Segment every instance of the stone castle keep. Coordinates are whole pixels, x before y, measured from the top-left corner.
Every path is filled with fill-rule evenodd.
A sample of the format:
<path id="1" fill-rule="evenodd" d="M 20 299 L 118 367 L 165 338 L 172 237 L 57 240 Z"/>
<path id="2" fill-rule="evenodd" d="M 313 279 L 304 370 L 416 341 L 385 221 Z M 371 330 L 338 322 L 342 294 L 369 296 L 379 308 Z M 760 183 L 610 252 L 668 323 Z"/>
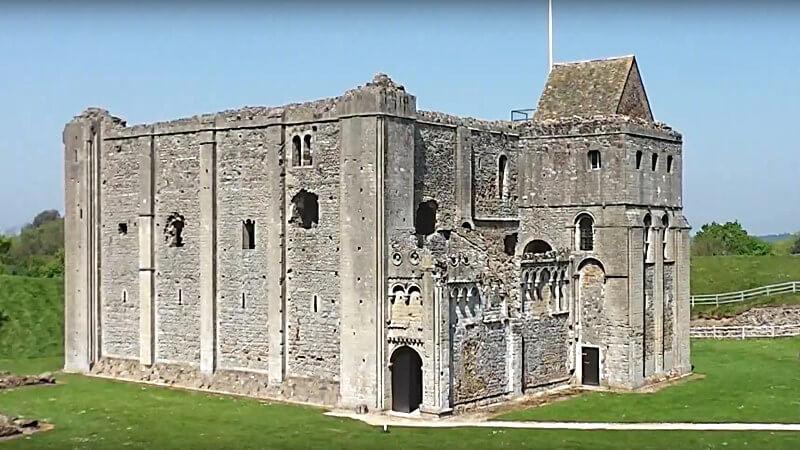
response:
<path id="1" fill-rule="evenodd" d="M 629 389 L 689 373 L 689 226 L 682 213 L 682 135 L 654 120 L 634 57 L 626 57 L 555 65 L 531 120 L 486 121 L 418 110 L 415 97 L 385 75 L 335 98 L 278 107 L 251 107 L 149 125 L 128 126 L 102 109 L 90 108 L 67 124 L 64 132 L 66 224 L 66 370 L 349 408 L 442 414 L 571 383 Z"/>

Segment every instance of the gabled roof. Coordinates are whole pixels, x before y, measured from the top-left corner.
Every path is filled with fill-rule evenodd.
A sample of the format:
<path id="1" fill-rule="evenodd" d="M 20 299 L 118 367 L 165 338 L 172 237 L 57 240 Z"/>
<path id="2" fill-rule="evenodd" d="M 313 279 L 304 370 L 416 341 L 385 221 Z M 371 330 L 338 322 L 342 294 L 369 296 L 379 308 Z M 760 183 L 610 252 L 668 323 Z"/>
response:
<path id="1" fill-rule="evenodd" d="M 556 64 L 551 71 L 534 115 L 534 121 L 576 116 L 585 117 L 604 115 L 621 114 L 653 121 L 652 115 L 634 55 L 613 58 Z"/>

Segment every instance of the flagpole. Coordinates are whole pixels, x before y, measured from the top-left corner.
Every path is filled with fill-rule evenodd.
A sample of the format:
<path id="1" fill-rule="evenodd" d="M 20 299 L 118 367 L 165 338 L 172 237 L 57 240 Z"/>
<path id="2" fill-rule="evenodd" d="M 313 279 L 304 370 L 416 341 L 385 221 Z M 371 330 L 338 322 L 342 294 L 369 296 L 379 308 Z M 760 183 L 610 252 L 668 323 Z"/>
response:
<path id="1" fill-rule="evenodd" d="M 552 71 L 553 65 L 553 49 L 552 12 L 552 0 L 548 0 L 548 71 Z"/>

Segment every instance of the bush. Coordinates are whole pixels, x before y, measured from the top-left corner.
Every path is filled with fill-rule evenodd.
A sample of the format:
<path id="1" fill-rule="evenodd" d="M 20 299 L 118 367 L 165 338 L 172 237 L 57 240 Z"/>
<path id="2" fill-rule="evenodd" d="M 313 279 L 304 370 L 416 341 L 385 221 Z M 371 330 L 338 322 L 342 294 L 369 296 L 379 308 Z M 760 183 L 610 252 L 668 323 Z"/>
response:
<path id="1" fill-rule="evenodd" d="M 692 256 L 712 256 L 731 255 L 754 256 L 767 255 L 771 253 L 771 248 L 770 244 L 748 234 L 737 221 L 720 224 L 715 222 L 703 225 L 692 241 Z"/>

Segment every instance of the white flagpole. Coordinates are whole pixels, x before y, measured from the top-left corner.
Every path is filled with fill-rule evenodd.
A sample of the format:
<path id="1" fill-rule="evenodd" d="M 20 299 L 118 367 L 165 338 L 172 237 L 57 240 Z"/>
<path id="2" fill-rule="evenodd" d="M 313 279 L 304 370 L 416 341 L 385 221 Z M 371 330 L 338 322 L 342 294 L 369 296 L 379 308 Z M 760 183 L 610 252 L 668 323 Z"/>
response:
<path id="1" fill-rule="evenodd" d="M 548 0 L 548 70 L 551 71 L 553 67 L 553 34 L 552 27 L 553 29 L 552 20 L 552 0 Z"/>

